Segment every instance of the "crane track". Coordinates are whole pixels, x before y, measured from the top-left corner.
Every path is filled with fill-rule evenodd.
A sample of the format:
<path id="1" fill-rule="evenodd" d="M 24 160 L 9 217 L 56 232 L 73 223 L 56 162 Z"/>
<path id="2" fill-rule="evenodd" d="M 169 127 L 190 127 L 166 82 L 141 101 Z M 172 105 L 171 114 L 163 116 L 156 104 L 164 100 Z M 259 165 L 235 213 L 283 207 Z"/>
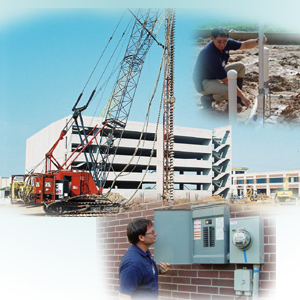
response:
<path id="1" fill-rule="evenodd" d="M 120 203 L 115 202 L 105 199 L 106 200 L 94 201 L 86 201 L 82 202 L 76 201 L 58 201 L 47 204 L 44 203 L 44 210 L 47 216 L 58 217 L 97 217 L 106 216 L 112 214 L 117 214 L 119 211 L 121 206 Z"/>

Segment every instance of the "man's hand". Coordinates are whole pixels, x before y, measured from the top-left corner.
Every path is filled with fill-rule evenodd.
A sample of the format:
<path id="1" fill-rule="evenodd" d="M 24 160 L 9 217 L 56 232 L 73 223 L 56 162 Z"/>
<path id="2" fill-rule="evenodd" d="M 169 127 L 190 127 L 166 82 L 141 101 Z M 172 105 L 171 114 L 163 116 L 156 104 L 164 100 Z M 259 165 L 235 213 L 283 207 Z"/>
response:
<path id="1" fill-rule="evenodd" d="M 250 105 L 250 100 L 249 100 L 245 97 L 241 97 L 241 100 L 245 105 L 247 109 Z"/>
<path id="2" fill-rule="evenodd" d="M 159 274 L 163 274 L 162 275 L 166 273 L 170 270 L 171 266 L 169 263 L 164 263 L 160 262 L 158 265 L 159 269 Z"/>

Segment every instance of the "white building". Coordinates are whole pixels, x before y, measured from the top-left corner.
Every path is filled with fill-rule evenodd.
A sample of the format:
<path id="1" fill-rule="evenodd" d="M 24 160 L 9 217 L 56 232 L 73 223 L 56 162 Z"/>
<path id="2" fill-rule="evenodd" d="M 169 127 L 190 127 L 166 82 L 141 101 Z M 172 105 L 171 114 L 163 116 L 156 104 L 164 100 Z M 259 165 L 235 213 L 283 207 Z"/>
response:
<path id="1" fill-rule="evenodd" d="M 238 196 L 242 195 L 246 195 L 247 192 L 252 186 L 254 191 L 257 191 L 257 193 L 263 193 L 269 196 L 273 196 L 279 188 L 284 188 L 286 178 L 288 178 L 289 184 L 289 188 L 295 196 L 299 196 L 300 186 L 299 178 L 300 176 L 300 170 L 281 171 L 273 172 L 268 172 L 246 173 L 249 168 L 232 168 L 232 193 Z"/>
<path id="2" fill-rule="evenodd" d="M 231 126 L 224 127 L 213 130 L 179 127 L 174 127 L 174 192 L 175 198 L 188 198 L 192 200 L 199 199 L 213 195 L 219 195 L 226 197 L 230 190 L 231 176 Z M 131 197 L 142 180 L 142 184 L 134 197 L 160 199 L 163 191 L 163 126 L 159 125 L 157 129 L 155 124 L 149 124 L 138 147 L 138 143 L 143 126 L 143 123 L 128 121 L 121 140 L 105 187 L 110 187 L 117 174 L 129 163 L 127 170 L 118 178 L 114 186 L 113 192 L 117 192 L 127 198 Z M 61 131 L 70 117 L 70 116 L 51 124 L 28 139 L 26 146 L 26 170 L 29 171 L 35 167 L 35 172 L 44 172 L 45 164 L 43 159 L 60 135 Z M 69 156 L 79 143 L 79 137 L 77 131 L 74 127 L 58 145 L 53 156 L 61 163 Z M 101 128 L 102 118 L 84 117 L 84 125 L 91 129 L 96 125 Z M 72 168 L 78 168 L 86 162 L 82 153 L 72 164 Z M 154 146 L 153 158 L 149 160 L 150 153 Z M 130 161 L 137 147 L 138 151 L 134 159 Z M 154 138 L 157 130 L 157 140 L 154 145 Z"/>

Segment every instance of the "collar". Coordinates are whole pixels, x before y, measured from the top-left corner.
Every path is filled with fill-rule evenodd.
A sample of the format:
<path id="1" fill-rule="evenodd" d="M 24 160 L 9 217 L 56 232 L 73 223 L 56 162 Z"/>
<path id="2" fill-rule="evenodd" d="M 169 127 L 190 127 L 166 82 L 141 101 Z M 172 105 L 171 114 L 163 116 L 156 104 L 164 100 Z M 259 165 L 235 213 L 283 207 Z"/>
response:
<path id="1" fill-rule="evenodd" d="M 133 244 L 131 244 L 129 248 L 129 250 L 131 250 L 137 252 L 141 255 L 145 257 L 150 256 L 148 257 L 152 258 L 151 251 L 150 253 L 149 249 L 145 252 L 139 247 Z"/>

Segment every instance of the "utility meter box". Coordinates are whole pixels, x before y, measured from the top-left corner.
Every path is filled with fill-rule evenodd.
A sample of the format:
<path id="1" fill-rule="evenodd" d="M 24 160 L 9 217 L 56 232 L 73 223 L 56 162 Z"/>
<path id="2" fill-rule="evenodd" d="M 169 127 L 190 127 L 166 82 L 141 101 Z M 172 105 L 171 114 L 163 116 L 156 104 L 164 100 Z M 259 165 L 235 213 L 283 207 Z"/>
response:
<path id="1" fill-rule="evenodd" d="M 259 217 L 255 216 L 256 217 L 234 218 L 230 219 L 230 263 L 239 263 L 260 264 L 264 262 L 264 234 L 263 219 Z"/>
<path id="2" fill-rule="evenodd" d="M 252 270 L 250 269 L 238 269 L 234 271 L 234 291 L 235 289 L 237 295 L 245 295 L 250 296 L 253 288 L 252 279 Z"/>
<path id="3" fill-rule="evenodd" d="M 154 215 L 154 226 L 158 234 L 154 246 L 154 257 L 157 262 L 166 261 L 172 264 L 191 264 L 195 263 L 202 264 L 221 264 L 228 263 L 229 251 L 229 205 L 202 205 L 193 207 L 187 210 L 155 210 Z"/>

